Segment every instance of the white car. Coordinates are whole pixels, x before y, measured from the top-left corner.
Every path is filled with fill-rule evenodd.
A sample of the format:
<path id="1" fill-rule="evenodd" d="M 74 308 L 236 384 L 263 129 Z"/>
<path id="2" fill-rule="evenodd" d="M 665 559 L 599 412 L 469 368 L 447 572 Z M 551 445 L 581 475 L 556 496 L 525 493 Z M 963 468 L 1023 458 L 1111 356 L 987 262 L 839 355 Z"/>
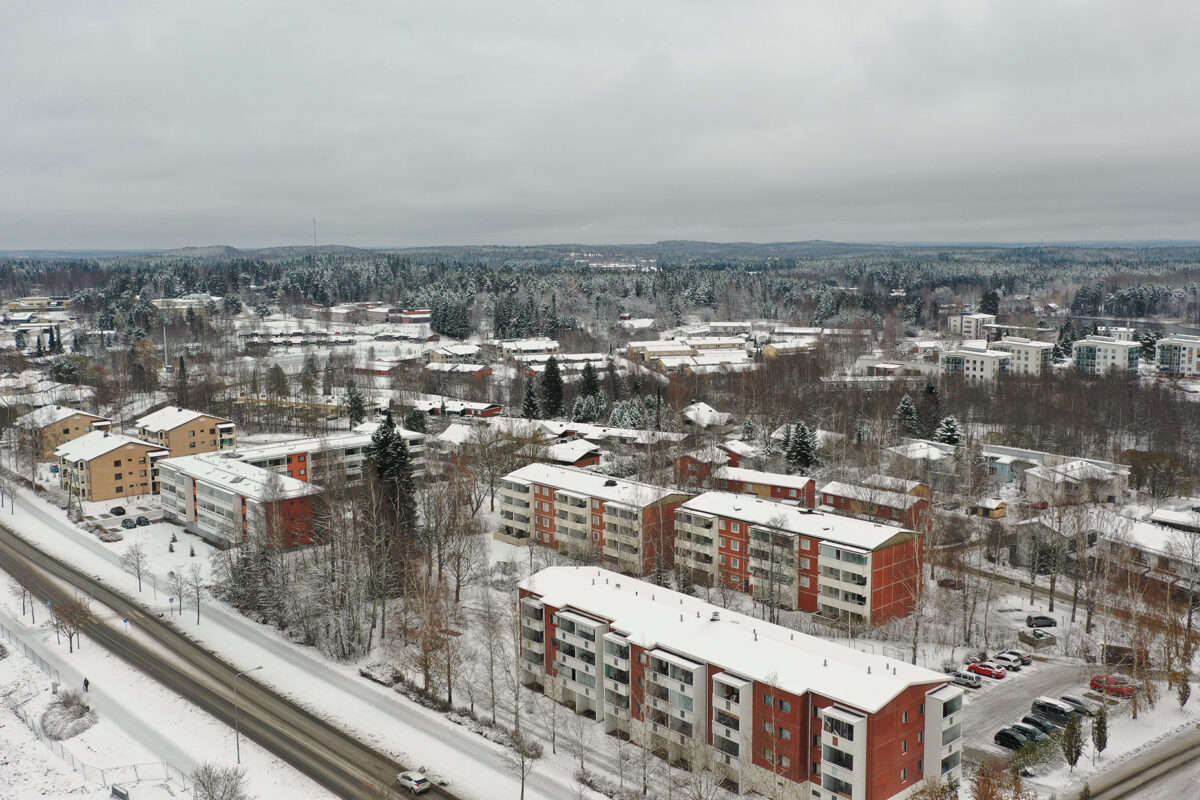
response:
<path id="1" fill-rule="evenodd" d="M 1008 671 L 1021 671 L 1022 663 L 1020 658 L 1006 653 L 1001 653 L 992 657 L 992 662 L 1004 668 Z"/>
<path id="2" fill-rule="evenodd" d="M 420 794 L 430 790 L 432 785 L 426 776 L 420 772 L 416 771 L 407 771 L 397 775 L 397 782 L 400 787 L 406 789 L 412 794 Z"/>

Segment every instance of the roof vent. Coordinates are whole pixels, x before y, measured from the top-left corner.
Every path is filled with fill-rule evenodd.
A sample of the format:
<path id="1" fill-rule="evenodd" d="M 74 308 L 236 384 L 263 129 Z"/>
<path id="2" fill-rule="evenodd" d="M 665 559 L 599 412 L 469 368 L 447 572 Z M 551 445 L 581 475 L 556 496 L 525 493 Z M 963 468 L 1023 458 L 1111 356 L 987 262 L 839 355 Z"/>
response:
<path id="1" fill-rule="evenodd" d="M 754 641 L 757 641 L 758 639 L 757 635 L 757 631 L 755 628 L 753 631 Z"/>
<path id="2" fill-rule="evenodd" d="M 614 479 L 607 479 L 604 484 L 607 487 L 617 486 L 617 481 Z"/>
<path id="3" fill-rule="evenodd" d="M 870 674 L 871 674 L 871 668 L 869 664 L 867 667 L 867 673 Z"/>
<path id="4" fill-rule="evenodd" d="M 719 621 L 720 617 L 719 615 L 719 611 L 713 611 L 710 618 L 710 621 Z"/>
<path id="5" fill-rule="evenodd" d="M 618 582 L 616 585 L 615 583 L 615 588 L 619 590 L 621 587 L 621 586 Z"/>
<path id="6" fill-rule="evenodd" d="M 823 666 L 826 667 L 828 666 L 828 662 L 827 658 L 825 659 L 823 659 Z"/>

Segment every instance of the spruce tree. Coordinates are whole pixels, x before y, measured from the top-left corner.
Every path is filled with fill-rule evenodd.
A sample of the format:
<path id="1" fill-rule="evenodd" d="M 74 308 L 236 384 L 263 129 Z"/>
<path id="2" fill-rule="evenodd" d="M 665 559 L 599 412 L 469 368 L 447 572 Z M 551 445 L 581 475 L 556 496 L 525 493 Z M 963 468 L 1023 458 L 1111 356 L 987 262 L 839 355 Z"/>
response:
<path id="1" fill-rule="evenodd" d="M 581 380 L 578 394 L 582 397 L 592 397 L 600 394 L 601 390 L 598 376 L 595 369 L 589 361 L 584 367 L 581 374 Z"/>
<path id="2" fill-rule="evenodd" d="M 953 445 L 957 445 L 962 441 L 963 436 L 960 424 L 954 416 L 947 416 L 942 419 L 933 436 L 934 441 L 941 443 Z"/>
<path id="3" fill-rule="evenodd" d="M 394 454 L 394 440 L 398 437 L 390 411 L 385 411 L 383 419 L 373 434 L 366 451 L 367 459 L 371 465 L 377 478 L 384 481 L 392 471 L 392 466 L 390 460 Z"/>
<path id="4" fill-rule="evenodd" d="M 800 422 L 794 427 L 786 457 L 789 464 L 799 470 L 808 470 L 818 464 L 817 441 L 815 431 L 809 428 L 806 423 Z"/>
<path id="5" fill-rule="evenodd" d="M 928 383 L 917 403 L 917 408 L 920 438 L 930 438 L 943 418 L 940 393 L 934 384 Z"/>
<path id="6" fill-rule="evenodd" d="M 556 358 L 552 355 L 545 366 L 541 381 L 541 390 L 542 410 L 545 417 L 551 419 L 560 416 L 563 410 L 563 383 L 561 373 Z"/>
<path id="7" fill-rule="evenodd" d="M 530 420 L 539 418 L 539 407 L 532 380 L 527 379 L 525 383 L 524 392 L 521 407 L 521 416 Z"/>
<path id="8" fill-rule="evenodd" d="M 920 424 L 917 409 L 910 395 L 906 393 L 902 398 L 895 412 L 895 425 L 898 432 L 905 436 L 920 437 Z"/>
<path id="9" fill-rule="evenodd" d="M 324 365 L 322 376 L 322 396 L 327 397 L 331 396 L 333 392 L 333 370 L 331 358 L 327 358 Z"/>
<path id="10" fill-rule="evenodd" d="M 346 398 L 347 414 L 352 426 L 356 426 L 362 423 L 366 417 L 365 399 L 362 393 L 355 384 L 351 383 L 346 387 Z"/>
<path id="11" fill-rule="evenodd" d="M 1108 712 L 1106 699 L 1102 698 L 1095 713 L 1092 721 L 1091 734 L 1092 743 L 1097 753 L 1101 753 L 1106 749 L 1108 740 Z"/>
<path id="12" fill-rule="evenodd" d="M 185 360 L 183 355 L 179 355 L 176 377 L 176 396 L 177 404 L 181 406 L 188 406 L 188 385 Z"/>
<path id="13" fill-rule="evenodd" d="M 420 433 L 427 433 L 427 428 L 426 415 L 418 409 L 412 409 L 404 418 L 402 425 L 405 429 Z"/>
<path id="14" fill-rule="evenodd" d="M 1092 800 L 1092 794 L 1089 786 L 1086 782 L 1078 797 L 1078 800 Z"/>
<path id="15" fill-rule="evenodd" d="M 23 330 L 17 330 L 14 335 L 14 345 L 17 350 L 24 350 L 27 345 L 26 335 Z"/>
<path id="16" fill-rule="evenodd" d="M 37 338 L 35 352 L 35 356 L 40 358 L 44 356 L 45 352 L 41 335 L 42 334 L 38 333 Z"/>
<path id="17" fill-rule="evenodd" d="M 989 290 L 983 293 L 979 308 L 980 313 L 995 315 L 999 314 L 999 294 L 994 290 Z"/>

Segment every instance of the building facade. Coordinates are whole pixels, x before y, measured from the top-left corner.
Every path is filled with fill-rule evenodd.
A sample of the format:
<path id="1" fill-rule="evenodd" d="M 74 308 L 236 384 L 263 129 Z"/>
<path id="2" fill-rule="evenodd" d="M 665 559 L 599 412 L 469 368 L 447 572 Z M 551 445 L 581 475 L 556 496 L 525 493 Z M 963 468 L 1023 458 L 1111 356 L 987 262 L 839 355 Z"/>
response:
<path id="1" fill-rule="evenodd" d="M 1110 370 L 1114 369 L 1124 372 L 1136 373 L 1138 371 L 1140 344 L 1136 342 L 1095 335 L 1073 342 L 1072 349 L 1075 366 L 1086 373 L 1097 375 L 1105 374 Z"/>
<path id="2" fill-rule="evenodd" d="M 26 440 L 27 452 L 36 453 L 38 462 L 55 461 L 55 451 L 62 445 L 91 432 L 111 430 L 111 421 L 98 415 L 63 406 L 51 405 L 40 408 L 14 420 L 13 425 Z"/>
<path id="3" fill-rule="evenodd" d="M 157 463 L 170 454 L 157 444 L 106 431 L 93 431 L 60 446 L 55 453 L 59 470 L 60 485 L 75 499 L 86 501 L 103 501 L 159 493 Z"/>
<path id="4" fill-rule="evenodd" d="M 948 329 L 951 334 L 960 336 L 964 339 L 987 339 L 988 330 L 986 326 L 996 324 L 996 315 L 977 313 L 968 314 L 964 313 L 948 317 Z"/>
<path id="5" fill-rule="evenodd" d="M 1011 357 L 1010 353 L 989 348 L 964 345 L 954 350 L 942 353 L 940 357 L 940 371 L 942 375 L 950 377 L 960 377 L 970 382 L 990 381 L 1007 371 Z"/>
<path id="6" fill-rule="evenodd" d="M 613 478 L 584 470 L 548 464 L 531 464 L 508 474 L 500 482 L 501 533 L 514 540 L 531 541 L 542 546 L 569 551 L 578 556 L 598 555 L 604 563 L 626 573 L 644 575 L 673 566 L 675 511 L 688 495 L 648 484 Z"/>
<path id="7" fill-rule="evenodd" d="M 910 614 L 920 590 L 922 539 L 916 532 L 848 517 L 808 510 L 743 494 L 710 491 L 681 504 L 676 512 L 675 560 L 688 571 L 695 582 L 712 586 L 720 585 L 751 594 L 762 603 L 861 623 L 877 623 Z"/>
<path id="8" fill-rule="evenodd" d="M 863 486 L 837 482 L 831 482 L 821 487 L 818 493 L 818 507 L 841 513 L 915 529 L 922 528 L 927 521 L 930 503 L 925 497 L 902 492 L 893 491 L 877 486 Z"/>
<path id="9" fill-rule="evenodd" d="M 169 406 L 138 419 L 135 423 L 138 437 L 157 444 L 170 452 L 172 457 L 180 457 L 236 448 L 236 425 L 232 421 L 176 406 Z"/>
<path id="10" fill-rule="evenodd" d="M 762 498 L 783 502 L 788 502 L 808 508 L 814 508 L 816 504 L 816 486 L 814 480 L 804 476 L 765 472 L 743 468 L 731 465 L 717 469 L 714 474 L 715 488 L 727 492 L 752 494 Z"/>
<path id="11" fill-rule="evenodd" d="M 961 730 L 963 689 L 948 684 L 946 676 L 886 657 L 865 653 L 719 608 L 693 597 L 597 568 L 551 566 L 521 582 L 519 607 L 522 680 L 581 713 L 594 714 L 608 732 L 623 732 L 635 742 L 693 770 L 707 770 L 742 793 L 830 800 L 886 800 L 903 797 L 929 776 L 961 782 Z"/>
<path id="12" fill-rule="evenodd" d="M 1156 344 L 1156 362 L 1159 375 L 1174 378 L 1193 378 L 1200 377 L 1200 336 L 1178 335 L 1160 339 Z"/>
<path id="13" fill-rule="evenodd" d="M 1006 370 L 1012 374 L 1038 376 L 1049 371 L 1053 362 L 1054 343 L 1037 341 L 1022 337 L 1006 336 L 991 345 L 992 350 L 1009 353 L 1011 357 Z"/>

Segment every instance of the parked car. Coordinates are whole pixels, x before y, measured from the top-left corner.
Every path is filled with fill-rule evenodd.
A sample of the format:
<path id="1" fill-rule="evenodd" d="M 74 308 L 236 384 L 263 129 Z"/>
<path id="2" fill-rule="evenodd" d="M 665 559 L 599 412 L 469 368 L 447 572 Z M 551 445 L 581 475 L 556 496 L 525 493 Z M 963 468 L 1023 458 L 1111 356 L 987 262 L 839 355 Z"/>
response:
<path id="1" fill-rule="evenodd" d="M 1002 652 L 1001 655 L 1011 656 L 1019 659 L 1022 665 L 1031 665 L 1033 658 L 1031 653 L 1016 649 L 1010 649 Z"/>
<path id="2" fill-rule="evenodd" d="M 122 516 L 126 514 L 126 509 L 122 506 L 115 506 L 110 509 L 110 513 L 115 516 Z"/>
<path id="3" fill-rule="evenodd" d="M 150 526 L 150 520 L 146 516 L 142 515 L 137 517 L 135 521 L 137 526 Z"/>
<path id="4" fill-rule="evenodd" d="M 980 688 L 982 685 L 982 678 L 978 675 L 971 672 L 963 671 L 954 671 L 952 683 L 970 688 Z"/>
<path id="5" fill-rule="evenodd" d="M 1056 725 L 1065 726 L 1069 720 L 1078 714 L 1074 707 L 1062 701 L 1044 696 L 1040 696 L 1031 702 L 1031 712 L 1043 717 Z"/>
<path id="6" fill-rule="evenodd" d="M 991 661 L 1008 671 L 1020 671 L 1022 664 L 1019 658 L 1002 653 L 993 656 Z"/>
<path id="7" fill-rule="evenodd" d="M 1031 713 L 1026 715 L 1022 718 L 1021 722 L 1036 728 L 1044 733 L 1048 735 L 1059 729 L 1059 727 L 1040 715 Z"/>
<path id="8" fill-rule="evenodd" d="M 51 465 L 49 469 L 50 473 L 55 474 L 59 473 L 59 467 L 56 465 Z"/>
<path id="9" fill-rule="evenodd" d="M 1019 750 L 1030 741 L 1018 731 L 1011 728 L 1003 728 L 995 733 L 993 739 L 996 744 L 1011 750 Z"/>
<path id="10" fill-rule="evenodd" d="M 938 580 L 938 586 L 944 588 L 956 590 L 962 590 L 965 588 L 965 584 L 962 580 L 954 578 L 943 578 Z"/>
<path id="11" fill-rule="evenodd" d="M 1026 626 L 1032 628 L 1057 627 L 1057 621 L 1051 617 L 1043 615 L 1028 615 L 1026 619 Z"/>
<path id="12" fill-rule="evenodd" d="M 1073 708 L 1076 712 L 1089 717 L 1094 716 L 1096 708 L 1094 705 L 1083 699 L 1072 695 L 1064 695 L 1059 698 L 1061 702 L 1065 703 Z"/>
<path id="13" fill-rule="evenodd" d="M 1139 687 L 1123 675 L 1115 674 L 1106 676 L 1102 675 L 1094 676 L 1090 682 L 1090 688 L 1108 694 L 1126 698 L 1132 696 Z"/>
<path id="14" fill-rule="evenodd" d="M 1009 727 L 1021 734 L 1031 741 L 1036 742 L 1043 741 L 1047 738 L 1047 734 L 1038 728 L 1034 726 L 1023 723 L 1014 723 Z"/>
<path id="15" fill-rule="evenodd" d="M 129 518 L 124 518 L 121 523 L 122 527 L 126 529 L 132 529 L 136 528 L 136 524 L 134 520 Z"/>
<path id="16" fill-rule="evenodd" d="M 406 789 L 412 794 L 416 795 L 429 791 L 432 785 L 425 775 L 416 771 L 407 771 L 397 775 L 397 782 L 400 787 Z"/>
<path id="17" fill-rule="evenodd" d="M 985 661 L 969 665 L 966 670 L 976 674 L 998 679 L 1002 679 L 1006 677 L 1006 671 L 1002 668 L 993 663 Z"/>

